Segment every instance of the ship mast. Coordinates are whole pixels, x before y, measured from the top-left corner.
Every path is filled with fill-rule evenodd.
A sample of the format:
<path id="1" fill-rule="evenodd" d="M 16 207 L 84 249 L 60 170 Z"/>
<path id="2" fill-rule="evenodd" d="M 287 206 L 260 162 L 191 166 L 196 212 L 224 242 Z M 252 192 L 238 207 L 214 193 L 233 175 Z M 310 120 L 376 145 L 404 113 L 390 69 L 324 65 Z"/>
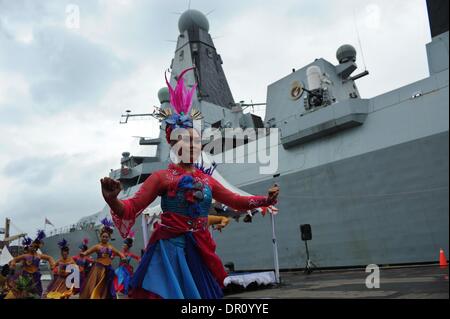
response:
<path id="1" fill-rule="evenodd" d="M 8 218 L 6 218 L 5 221 L 4 235 L 4 239 L 2 240 L 0 240 L 0 246 L 4 246 L 9 247 L 9 243 L 13 241 L 21 238 L 26 236 L 27 235 L 26 233 L 22 233 L 12 236 L 10 236 L 10 232 L 11 220 Z"/>

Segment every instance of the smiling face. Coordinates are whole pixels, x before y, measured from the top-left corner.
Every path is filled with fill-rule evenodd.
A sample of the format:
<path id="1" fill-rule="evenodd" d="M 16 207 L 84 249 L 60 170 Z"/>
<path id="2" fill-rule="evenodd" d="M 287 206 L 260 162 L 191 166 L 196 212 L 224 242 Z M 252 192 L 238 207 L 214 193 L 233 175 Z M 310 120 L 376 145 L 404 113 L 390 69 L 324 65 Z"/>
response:
<path id="1" fill-rule="evenodd" d="M 103 244 L 107 244 L 109 242 L 110 238 L 110 237 L 109 233 L 105 232 L 102 232 L 101 236 L 100 240 L 101 238 L 101 243 Z"/>
<path id="2" fill-rule="evenodd" d="M 186 163 L 193 163 L 197 160 L 201 153 L 201 148 L 202 146 L 201 141 L 201 137 L 199 133 L 196 129 L 191 128 L 187 129 L 175 129 L 172 136 L 178 140 L 172 140 L 171 145 L 174 152 L 178 157 L 181 162 Z"/>

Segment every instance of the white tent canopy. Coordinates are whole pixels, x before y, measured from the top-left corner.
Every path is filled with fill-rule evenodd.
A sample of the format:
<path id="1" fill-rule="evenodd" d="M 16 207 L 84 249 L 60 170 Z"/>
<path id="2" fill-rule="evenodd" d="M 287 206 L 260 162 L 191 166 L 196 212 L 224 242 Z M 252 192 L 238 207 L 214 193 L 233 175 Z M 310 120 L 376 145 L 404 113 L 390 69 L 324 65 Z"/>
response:
<path id="1" fill-rule="evenodd" d="M 4 246 L 2 250 L 1 249 L 0 258 L 0 266 L 2 266 L 9 263 L 13 258 L 13 257 L 9 251 L 7 247 L 8 246 Z"/>
<path id="2" fill-rule="evenodd" d="M 147 216 L 150 217 L 155 217 L 159 216 L 162 212 L 161 206 L 159 204 L 151 207 L 147 207 L 142 213 Z"/>

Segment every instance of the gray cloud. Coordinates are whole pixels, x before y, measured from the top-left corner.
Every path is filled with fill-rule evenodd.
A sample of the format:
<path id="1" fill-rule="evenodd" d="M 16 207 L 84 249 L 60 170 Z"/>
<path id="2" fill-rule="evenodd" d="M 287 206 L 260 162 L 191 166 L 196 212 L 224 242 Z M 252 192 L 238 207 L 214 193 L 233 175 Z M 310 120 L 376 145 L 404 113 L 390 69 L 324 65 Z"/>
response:
<path id="1" fill-rule="evenodd" d="M 38 227 L 42 227 L 45 216 L 49 218 L 58 228 L 75 222 L 83 216 L 91 214 L 103 208 L 104 202 L 101 196 L 99 182 L 100 177 L 107 173 L 104 168 L 109 164 L 103 162 L 84 164 L 77 163 L 81 158 L 85 158 L 86 154 L 79 154 L 78 156 L 61 158 L 57 157 L 44 159 L 24 159 L 15 164 L 9 164 L 3 173 L 7 172 L 8 176 L 13 176 L 23 182 L 11 195 L 8 202 L 2 210 L 7 216 L 12 217 L 16 224 L 22 225 L 25 231 L 32 232 Z M 47 176 L 55 176 L 55 171 L 59 174 L 58 178 L 50 178 Z"/>
<path id="2" fill-rule="evenodd" d="M 31 92 L 35 105 L 39 105 L 39 111 L 57 111 L 77 104 L 81 101 L 85 102 L 97 99 L 108 89 L 111 83 L 120 76 L 126 76 L 131 68 L 131 63 L 119 59 L 110 51 L 62 28 L 47 27 L 37 30 L 33 33 L 34 40 L 32 45 L 20 44 L 7 40 L 11 53 L 3 60 L 2 67 L 10 71 L 20 72 L 26 76 L 31 85 Z"/>
<path id="3" fill-rule="evenodd" d="M 32 95 L 39 104 L 52 105 L 56 108 L 97 99 L 102 96 L 111 83 L 120 76 L 126 76 L 129 71 L 130 64 L 120 60 L 113 53 L 78 36 L 62 30 L 47 28 L 39 31 L 36 37 L 40 51 L 36 58 L 42 73 L 48 72 L 44 79 L 37 81 L 31 88 Z"/>
<path id="4" fill-rule="evenodd" d="M 51 180 L 56 172 L 61 166 L 63 162 L 68 159 L 64 156 L 53 156 L 51 157 L 27 157 L 11 160 L 2 170 L 3 175 L 17 179 L 22 183 L 30 185 L 39 185 L 40 187 L 48 184 Z"/>

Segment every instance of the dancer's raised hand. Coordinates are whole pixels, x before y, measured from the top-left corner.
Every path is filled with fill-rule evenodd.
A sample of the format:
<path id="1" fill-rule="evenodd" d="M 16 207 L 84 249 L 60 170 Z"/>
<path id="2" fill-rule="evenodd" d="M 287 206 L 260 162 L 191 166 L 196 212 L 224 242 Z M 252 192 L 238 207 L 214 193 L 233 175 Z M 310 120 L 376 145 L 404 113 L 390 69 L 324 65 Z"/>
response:
<path id="1" fill-rule="evenodd" d="M 278 185 L 279 184 L 274 184 L 268 191 L 268 197 L 269 201 L 274 202 L 276 201 L 279 194 L 280 189 Z"/>
<path id="2" fill-rule="evenodd" d="M 122 189 L 121 183 L 109 177 L 105 177 L 100 180 L 101 184 L 102 192 L 102 194 L 104 198 L 107 202 L 111 200 L 116 199 L 118 195 Z"/>

